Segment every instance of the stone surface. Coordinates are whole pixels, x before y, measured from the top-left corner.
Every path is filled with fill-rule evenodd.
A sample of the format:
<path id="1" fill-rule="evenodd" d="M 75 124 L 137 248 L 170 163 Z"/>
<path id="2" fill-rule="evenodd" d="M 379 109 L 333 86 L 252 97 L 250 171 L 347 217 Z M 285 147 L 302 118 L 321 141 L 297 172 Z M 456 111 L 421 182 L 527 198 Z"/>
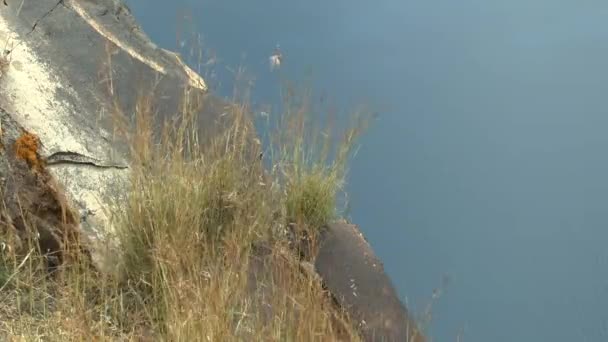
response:
<path id="1" fill-rule="evenodd" d="M 401 302 L 389 278 L 385 272 L 382 263 L 375 254 L 359 229 L 355 225 L 344 223 L 334 223 L 329 225 L 320 238 L 319 250 L 316 256 L 315 267 L 324 284 L 334 297 L 341 307 L 347 310 L 355 322 L 366 341 L 404 341 L 421 342 L 425 339 L 416 329 L 416 325 Z"/>
<path id="2" fill-rule="evenodd" d="M 112 267 L 104 236 L 112 233 L 109 217 L 109 204 L 120 201 L 129 178 L 127 145 L 116 141 L 111 118 L 118 110 L 129 119 L 133 116 L 138 97 L 154 89 L 154 107 L 160 113 L 176 113 L 185 93 L 199 100 L 204 97 L 207 88 L 202 78 L 183 64 L 177 55 L 157 47 L 143 33 L 122 2 L 109 0 L 24 0 L 6 0 L 7 6 L 0 6 L 0 39 L 9 62 L 0 79 L 0 102 L 17 123 L 40 138 L 42 158 L 63 153 L 84 156 L 95 163 L 52 163 L 48 171 L 64 186 L 68 198 L 76 211 L 91 214 L 82 223 L 82 230 L 91 243 L 94 260 L 101 268 Z M 201 115 L 216 115 L 221 112 L 221 102 L 210 99 L 211 108 L 203 107 Z M 98 167 L 104 165 L 115 165 L 120 167 Z M 210 118 L 205 124 L 213 122 Z"/>

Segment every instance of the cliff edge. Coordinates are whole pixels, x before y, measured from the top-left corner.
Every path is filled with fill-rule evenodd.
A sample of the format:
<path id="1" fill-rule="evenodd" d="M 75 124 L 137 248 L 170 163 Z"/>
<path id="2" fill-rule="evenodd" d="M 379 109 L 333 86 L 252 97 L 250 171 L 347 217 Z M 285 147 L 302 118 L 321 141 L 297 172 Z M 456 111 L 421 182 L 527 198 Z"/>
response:
<path id="1" fill-rule="evenodd" d="M 5 0 L 6 6 L 0 3 L 0 41 L 3 47 L 0 71 L 0 112 L 3 152 L 0 158 L 0 171 L 5 201 L 15 214 L 23 204 L 33 212 L 33 219 L 48 227 L 46 249 L 59 249 L 57 235 L 79 235 L 86 242 L 84 247 L 98 269 L 110 273 L 115 264 L 116 246 L 113 242 L 112 208 L 127 195 L 131 174 L 130 148 L 119 136 L 113 121 L 118 113 L 131 122 L 143 92 L 154 91 L 154 107 L 159 116 L 153 126 L 177 112 L 184 101 L 205 103 L 198 110 L 201 131 L 211 133 L 221 119 L 226 103 L 209 94 L 204 80 L 184 63 L 178 55 L 154 45 L 142 31 L 125 5 L 119 0 Z M 344 308 L 356 322 L 365 340 L 422 341 L 407 310 L 400 301 L 381 264 L 357 227 L 346 223 L 329 224 L 322 237 L 320 248 L 312 263 L 313 269 L 340 307 Z M 19 203 L 14 194 L 26 194 L 27 203 Z M 19 214 L 9 218 L 13 223 L 20 220 Z M 262 265 L 255 271 L 264 272 Z"/>

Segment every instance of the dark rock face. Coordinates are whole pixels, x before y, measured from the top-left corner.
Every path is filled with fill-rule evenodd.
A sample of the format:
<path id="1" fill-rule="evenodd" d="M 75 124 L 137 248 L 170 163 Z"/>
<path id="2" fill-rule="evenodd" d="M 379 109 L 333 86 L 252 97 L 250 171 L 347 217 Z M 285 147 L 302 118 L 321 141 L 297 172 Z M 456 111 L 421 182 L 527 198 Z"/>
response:
<path id="1" fill-rule="evenodd" d="M 360 231 L 355 225 L 344 223 L 335 223 L 329 225 L 322 235 L 318 253 L 316 257 L 315 267 L 324 284 L 341 306 L 346 309 L 357 324 L 364 338 L 368 341 L 424 341 L 423 337 L 417 329 L 416 325 L 399 299 L 395 290 L 381 263 Z"/>
<path id="2" fill-rule="evenodd" d="M 273 306 L 284 293 L 291 293 L 289 288 L 294 280 L 284 279 L 285 275 L 299 274 L 303 284 L 309 284 L 307 279 L 311 279 L 321 288 L 323 281 L 314 269 L 314 265 L 302 260 L 296 251 L 291 249 L 280 250 L 265 244 L 258 244 L 253 246 L 250 257 L 248 267 L 247 291 L 251 294 L 251 305 L 258 319 L 267 324 L 271 323 L 274 318 Z M 330 308 L 335 309 L 331 317 L 332 329 L 338 341 L 353 341 L 353 333 L 341 315 L 340 306 L 332 300 L 331 293 L 324 290 L 323 294 Z M 294 306 L 291 312 L 297 321 L 302 313 Z M 244 336 L 245 341 L 252 339 Z M 272 284 L 272 286 L 265 285 Z"/>
<path id="3" fill-rule="evenodd" d="M 249 265 L 249 291 L 259 297 L 271 298 L 274 294 L 262 284 L 270 279 L 276 286 L 282 282 L 272 272 L 277 268 L 284 269 L 290 263 L 299 263 L 300 272 L 320 283 L 332 298 L 336 308 L 345 310 L 363 339 L 367 341 L 424 342 L 425 338 L 399 298 L 382 264 L 357 226 L 344 222 L 336 222 L 326 226 L 317 237 L 301 236 L 294 225 L 289 226 L 287 250 L 278 251 L 267 245 L 254 246 Z M 272 307 L 258 302 L 258 308 L 261 316 L 268 320 L 272 319 Z M 334 321 L 336 331 L 344 331 L 344 340 L 349 340 L 339 320 Z M 284 259 L 276 257 L 277 253 L 287 253 Z"/>

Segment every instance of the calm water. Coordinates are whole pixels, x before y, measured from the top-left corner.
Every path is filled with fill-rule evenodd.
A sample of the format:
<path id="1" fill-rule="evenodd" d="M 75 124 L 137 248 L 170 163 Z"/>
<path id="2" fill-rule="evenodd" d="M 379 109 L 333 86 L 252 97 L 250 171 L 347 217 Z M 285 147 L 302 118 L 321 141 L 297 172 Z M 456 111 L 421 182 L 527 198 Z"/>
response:
<path id="1" fill-rule="evenodd" d="M 246 1 L 227 0 L 129 0 L 129 4 L 149 35 L 161 46 L 177 50 L 178 12 L 194 14 L 197 31 L 203 34 L 207 47 L 215 50 L 225 66 L 245 65 L 256 77 L 255 100 L 272 102 L 278 92 L 278 75 L 269 73 L 268 56 L 278 42 L 286 57 L 282 76 L 300 80 L 310 67 L 318 89 L 343 104 L 372 103 L 383 109 L 353 163 L 349 186 L 353 220 L 362 227 L 410 308 L 420 314 L 444 274 L 452 280 L 434 309 L 432 332 L 435 341 L 455 341 L 459 330 L 464 329 L 465 341 L 608 341 L 608 1 L 517 0 L 503 1 L 462 0 L 300 1 L 270 0 Z M 227 77 L 227 72 L 219 70 L 218 81 Z M 218 90 L 227 96 L 226 85 Z"/>

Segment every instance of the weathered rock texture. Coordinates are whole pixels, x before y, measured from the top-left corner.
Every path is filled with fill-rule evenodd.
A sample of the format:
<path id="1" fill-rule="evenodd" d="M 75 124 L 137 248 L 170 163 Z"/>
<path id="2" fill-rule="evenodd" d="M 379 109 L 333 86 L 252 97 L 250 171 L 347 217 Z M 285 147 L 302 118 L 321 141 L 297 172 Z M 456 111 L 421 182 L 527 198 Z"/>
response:
<path id="1" fill-rule="evenodd" d="M 103 270 L 110 270 L 114 262 L 109 251 L 112 232 L 110 207 L 126 195 L 129 179 L 129 151 L 124 143 L 116 138 L 111 118 L 118 110 L 130 121 L 141 96 L 153 88 L 155 111 L 164 115 L 175 113 L 186 95 L 190 102 L 205 104 L 198 108 L 202 129 L 211 132 L 226 105 L 215 97 L 206 94 L 207 88 L 203 79 L 185 65 L 176 54 L 157 47 L 148 39 L 120 0 L 6 0 L 7 7 L 0 3 L 0 41 L 4 50 L 0 65 L 0 115 L 3 127 L 3 149 L 0 155 L 0 180 L 7 206 L 17 206 L 16 194 L 22 195 L 21 205 L 27 205 L 33 214 L 25 220 L 35 223 L 41 233 L 41 247 L 60 250 L 58 244 L 73 234 L 83 238 L 96 266 Z M 400 302 L 389 280 L 371 249 L 354 226 L 338 224 L 329 226 L 314 264 L 317 273 L 338 304 L 344 307 L 359 324 L 363 336 L 370 341 L 407 341 L 411 322 L 406 310 Z M 23 218 L 16 216 L 2 218 L 2 223 L 17 229 L 25 224 Z M 49 266 L 61 261 L 59 255 L 56 260 L 49 260 Z"/>
<path id="2" fill-rule="evenodd" d="M 315 262 L 315 268 L 327 289 L 332 293 L 338 304 L 348 312 L 360 330 L 365 340 L 372 341 L 402 341 L 421 342 L 425 339 L 401 302 L 390 280 L 384 271 L 382 262 L 377 257 L 359 229 L 354 225 L 340 222 L 328 225 L 327 229 L 321 234 L 319 250 Z"/>
<path id="3" fill-rule="evenodd" d="M 43 160 L 49 158 L 49 173 L 65 187 L 66 194 L 74 209 L 87 218 L 81 224 L 84 235 L 90 240 L 95 261 L 99 266 L 112 265 L 105 257 L 103 238 L 112 232 L 107 209 L 111 201 L 120 200 L 129 175 L 126 145 L 117 142 L 110 119 L 118 108 L 128 117 L 133 114 L 139 97 L 154 85 L 154 107 L 161 113 L 175 113 L 187 88 L 192 97 L 205 93 L 206 85 L 199 76 L 183 64 L 176 55 L 155 46 L 142 32 L 122 2 L 109 0 L 90 1 L 84 0 L 7 0 L 8 6 L 0 6 L 0 40 L 10 63 L 0 79 L 0 101 L 6 110 L 23 128 L 39 137 L 41 144 L 39 152 Z"/>

